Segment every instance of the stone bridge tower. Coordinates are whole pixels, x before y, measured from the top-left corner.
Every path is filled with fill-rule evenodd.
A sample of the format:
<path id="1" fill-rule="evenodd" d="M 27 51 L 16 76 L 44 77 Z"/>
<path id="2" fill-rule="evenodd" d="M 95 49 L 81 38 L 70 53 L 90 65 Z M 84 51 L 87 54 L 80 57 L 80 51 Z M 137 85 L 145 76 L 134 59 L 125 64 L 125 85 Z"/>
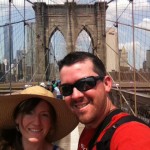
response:
<path id="1" fill-rule="evenodd" d="M 78 36 L 82 30 L 85 30 L 91 38 L 93 50 L 93 53 L 98 54 L 104 63 L 105 65 L 106 58 L 105 60 L 106 55 L 105 36 L 106 38 L 105 29 L 105 23 L 107 4 L 106 2 L 97 2 L 94 4 L 77 4 L 74 2 L 67 2 L 63 5 L 48 5 L 42 2 L 38 3 L 34 3 L 33 7 L 35 12 L 36 20 L 36 59 L 37 65 L 41 59 L 43 59 L 42 64 L 43 65 L 38 66 L 38 74 L 37 80 L 39 81 L 38 79 L 42 79 L 44 73 L 48 62 L 49 57 L 44 55 L 49 49 L 49 43 L 51 38 L 57 29 L 58 30 L 63 34 L 65 41 L 66 39 L 67 49 L 68 53 L 72 51 L 75 51 L 75 44 L 78 37 Z"/>

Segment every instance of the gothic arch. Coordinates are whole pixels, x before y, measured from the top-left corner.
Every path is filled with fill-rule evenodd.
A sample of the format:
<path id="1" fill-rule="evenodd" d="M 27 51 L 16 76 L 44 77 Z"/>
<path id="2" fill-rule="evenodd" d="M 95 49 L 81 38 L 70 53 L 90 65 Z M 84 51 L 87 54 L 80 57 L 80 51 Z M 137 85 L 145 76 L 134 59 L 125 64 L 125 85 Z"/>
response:
<path id="1" fill-rule="evenodd" d="M 105 65 L 106 50 L 105 41 L 105 36 L 103 36 L 105 33 L 105 18 L 106 14 L 107 4 L 106 2 L 97 2 L 94 4 L 77 4 L 74 2 L 66 2 L 65 4 L 55 5 L 47 5 L 46 3 L 40 2 L 36 2 L 33 7 L 35 12 L 36 20 L 36 34 L 41 36 L 40 37 L 39 39 L 37 36 L 36 43 L 36 61 L 38 62 L 41 57 L 44 57 L 45 48 L 48 46 L 49 42 L 49 38 L 53 35 L 54 31 L 59 30 L 62 34 L 63 35 L 66 42 L 67 48 L 68 53 L 75 50 L 75 45 L 77 38 L 79 34 L 83 29 L 87 32 L 90 37 L 92 41 L 93 47 L 94 48 L 93 53 L 97 53 L 101 58 Z M 41 77 L 45 71 L 44 65 L 45 67 L 48 59 L 45 59 L 41 68 L 39 69 L 37 78 L 41 78 Z M 86 10 L 87 7 L 90 7 L 90 16 L 89 14 Z"/>

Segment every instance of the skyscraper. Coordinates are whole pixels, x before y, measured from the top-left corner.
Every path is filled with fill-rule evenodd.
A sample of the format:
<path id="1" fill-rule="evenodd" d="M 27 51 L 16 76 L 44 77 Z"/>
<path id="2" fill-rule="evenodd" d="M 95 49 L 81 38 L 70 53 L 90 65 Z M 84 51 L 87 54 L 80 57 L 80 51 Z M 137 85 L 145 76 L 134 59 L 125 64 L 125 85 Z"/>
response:
<path id="1" fill-rule="evenodd" d="M 106 35 L 106 44 L 107 42 L 106 47 L 106 68 L 108 72 L 114 71 L 118 71 L 119 69 L 118 48 L 117 38 L 118 38 L 117 32 L 115 28 L 107 28 Z"/>
<path id="2" fill-rule="evenodd" d="M 150 71 L 150 50 L 147 50 L 146 53 L 146 67 L 149 73 Z"/>
<path id="3" fill-rule="evenodd" d="M 26 55 L 25 59 L 26 69 L 26 79 L 29 80 L 31 79 L 34 73 L 36 67 L 35 64 L 35 59 L 36 55 L 35 48 L 35 41 L 36 37 L 35 30 L 35 23 L 33 22 L 28 22 L 26 26 L 26 52 L 25 57 Z"/>
<path id="4" fill-rule="evenodd" d="M 128 59 L 128 53 L 125 48 L 124 45 L 121 50 L 120 48 L 120 70 L 124 71 L 127 70 L 125 71 L 129 70 Z"/>
<path id="5" fill-rule="evenodd" d="M 4 57 L 4 46 L 3 37 L 4 39 L 3 34 L 3 28 L 0 28 L 0 63 L 3 63 L 4 59 L 3 61 Z"/>
<path id="6" fill-rule="evenodd" d="M 23 54 L 23 50 L 17 50 L 16 54 L 17 62 L 17 72 L 16 70 L 17 81 L 23 78 L 23 60 L 22 62 Z"/>
<path id="7" fill-rule="evenodd" d="M 27 66 L 29 66 L 33 65 L 33 60 L 35 64 L 35 59 L 34 61 L 33 57 L 35 54 L 35 36 L 36 38 L 35 29 L 35 23 L 33 22 L 28 22 L 26 28 L 26 62 Z"/>
<path id="8" fill-rule="evenodd" d="M 7 25 L 5 26 L 4 27 L 4 59 L 7 59 L 8 63 L 9 65 L 10 63 L 10 57 L 11 59 L 11 65 L 13 61 L 13 26 L 11 25 Z M 11 54 L 11 58 L 10 56 Z"/>

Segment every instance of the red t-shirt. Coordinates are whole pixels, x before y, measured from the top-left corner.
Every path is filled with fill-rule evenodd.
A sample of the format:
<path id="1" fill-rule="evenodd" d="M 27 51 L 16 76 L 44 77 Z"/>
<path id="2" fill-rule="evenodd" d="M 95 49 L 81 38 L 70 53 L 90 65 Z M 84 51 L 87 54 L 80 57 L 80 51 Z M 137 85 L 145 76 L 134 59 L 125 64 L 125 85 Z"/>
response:
<path id="1" fill-rule="evenodd" d="M 150 128 L 147 126 L 141 123 L 134 121 L 126 123 L 125 123 L 118 127 L 114 134 L 113 133 L 112 139 L 110 143 L 110 150 L 150 150 Z M 87 150 L 87 149 L 89 142 L 92 138 L 96 130 L 97 129 L 87 129 L 85 127 L 80 137 L 78 146 L 78 150 Z M 99 142 L 108 129 L 117 121 L 124 116 L 129 115 L 126 113 L 121 113 L 114 116 L 108 126 L 102 131 L 98 137 L 96 142 Z M 96 150 L 96 146 L 94 146 L 92 150 Z"/>

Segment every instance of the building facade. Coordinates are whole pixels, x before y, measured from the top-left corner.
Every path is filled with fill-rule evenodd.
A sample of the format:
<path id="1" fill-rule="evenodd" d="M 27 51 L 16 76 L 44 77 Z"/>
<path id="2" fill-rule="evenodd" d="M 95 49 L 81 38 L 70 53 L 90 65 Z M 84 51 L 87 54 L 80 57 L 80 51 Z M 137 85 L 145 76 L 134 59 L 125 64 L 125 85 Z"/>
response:
<path id="1" fill-rule="evenodd" d="M 128 71 L 129 70 L 128 59 L 128 53 L 125 48 L 124 45 L 121 50 L 120 48 L 120 70 L 123 71 Z"/>
<path id="2" fill-rule="evenodd" d="M 106 31 L 106 68 L 108 72 L 117 71 L 118 73 L 119 69 L 119 63 L 118 48 L 118 44 L 117 39 L 118 37 L 117 32 L 115 28 L 107 28 Z"/>
<path id="3" fill-rule="evenodd" d="M 147 50 L 146 53 L 146 68 L 149 73 L 150 71 L 150 50 Z"/>
<path id="4" fill-rule="evenodd" d="M 26 29 L 26 49 L 25 60 L 26 68 L 25 66 L 26 72 L 26 79 L 29 80 L 31 79 L 36 69 L 35 60 L 35 52 L 36 54 L 35 45 L 36 34 L 35 31 L 35 23 L 33 22 L 29 22 L 28 24 L 27 22 Z"/>
<path id="5" fill-rule="evenodd" d="M 11 61 L 11 65 L 12 64 L 13 60 L 13 26 L 11 25 L 7 25 L 5 26 L 4 27 L 4 59 L 6 59 L 8 63 L 9 65 Z"/>

